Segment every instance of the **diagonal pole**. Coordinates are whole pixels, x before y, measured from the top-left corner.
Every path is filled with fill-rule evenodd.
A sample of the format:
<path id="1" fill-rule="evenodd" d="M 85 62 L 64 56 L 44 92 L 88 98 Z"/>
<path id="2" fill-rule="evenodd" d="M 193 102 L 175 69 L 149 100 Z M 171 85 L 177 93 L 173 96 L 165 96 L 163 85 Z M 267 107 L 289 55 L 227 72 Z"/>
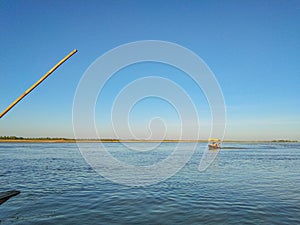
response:
<path id="1" fill-rule="evenodd" d="M 53 67 L 44 75 L 34 84 L 29 88 L 13 102 L 0 114 L 0 118 L 1 118 L 10 110 L 20 101 L 35 88 L 41 83 L 52 73 L 61 65 L 73 55 L 78 51 L 75 49 L 71 52 L 66 56 L 59 62 Z"/>

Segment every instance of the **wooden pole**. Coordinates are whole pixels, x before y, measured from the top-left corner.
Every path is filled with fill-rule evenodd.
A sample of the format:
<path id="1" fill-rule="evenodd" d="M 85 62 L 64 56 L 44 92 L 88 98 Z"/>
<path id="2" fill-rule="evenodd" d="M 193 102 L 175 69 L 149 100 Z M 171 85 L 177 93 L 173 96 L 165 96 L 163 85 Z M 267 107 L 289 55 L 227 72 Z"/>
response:
<path id="1" fill-rule="evenodd" d="M 74 54 L 78 51 L 75 49 L 71 52 L 59 62 L 53 67 L 44 75 L 33 85 L 29 88 L 13 102 L 0 114 L 0 118 L 1 118 L 10 110 L 20 101 L 35 88 L 42 82 L 52 73 L 61 65 L 67 60 Z"/>

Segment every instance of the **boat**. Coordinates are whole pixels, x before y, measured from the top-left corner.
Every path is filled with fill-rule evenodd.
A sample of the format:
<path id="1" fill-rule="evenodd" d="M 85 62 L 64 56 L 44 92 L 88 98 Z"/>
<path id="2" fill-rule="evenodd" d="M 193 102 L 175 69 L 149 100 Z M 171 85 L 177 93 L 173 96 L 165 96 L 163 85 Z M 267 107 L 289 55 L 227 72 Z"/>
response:
<path id="1" fill-rule="evenodd" d="M 20 194 L 20 191 L 14 190 L 9 190 L 11 191 L 0 192 L 0 205 L 12 197 L 17 195 Z"/>
<path id="2" fill-rule="evenodd" d="M 210 150 L 219 149 L 221 148 L 221 140 L 216 138 L 212 138 L 208 139 L 208 147 Z"/>

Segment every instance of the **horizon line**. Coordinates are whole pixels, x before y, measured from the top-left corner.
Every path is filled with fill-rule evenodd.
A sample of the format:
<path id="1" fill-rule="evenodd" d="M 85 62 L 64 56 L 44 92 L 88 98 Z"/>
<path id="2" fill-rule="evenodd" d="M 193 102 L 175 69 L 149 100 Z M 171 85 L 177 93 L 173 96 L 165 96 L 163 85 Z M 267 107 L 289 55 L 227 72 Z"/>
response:
<path id="1" fill-rule="evenodd" d="M 0 142 L 198 142 L 203 143 L 208 142 L 208 140 L 200 139 L 128 139 L 108 138 L 83 138 L 77 139 L 73 138 L 55 137 L 27 137 L 7 136 L 0 136 Z M 282 139 L 264 140 L 247 140 L 237 139 L 239 140 L 233 139 L 224 139 L 226 140 L 222 140 L 222 142 L 276 142 L 299 142 L 299 140 Z"/>

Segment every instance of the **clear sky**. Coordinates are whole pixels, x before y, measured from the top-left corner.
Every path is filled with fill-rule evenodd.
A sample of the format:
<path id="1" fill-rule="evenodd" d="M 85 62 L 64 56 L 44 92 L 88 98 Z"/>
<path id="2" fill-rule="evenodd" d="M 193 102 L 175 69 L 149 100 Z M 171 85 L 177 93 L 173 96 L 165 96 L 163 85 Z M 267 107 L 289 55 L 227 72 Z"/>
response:
<path id="1" fill-rule="evenodd" d="M 73 137 L 72 118 L 72 107 L 75 91 L 81 77 L 92 62 L 107 51 L 125 43 L 142 40 L 162 40 L 176 43 L 192 50 L 202 58 L 214 73 L 223 91 L 227 109 L 227 125 L 225 139 L 261 140 L 284 139 L 300 139 L 300 23 L 300 1 L 156 1 L 62 1 L 0 0 L 0 112 L 4 109 L 64 56 L 76 47 L 79 52 L 75 55 L 4 117 L 0 121 L 0 135 L 12 135 L 28 137 Z M 114 100 L 113 96 L 132 80 L 149 75 L 162 75 L 182 85 L 194 101 L 199 111 L 199 119 L 203 127 L 201 137 L 206 138 L 209 132 L 209 108 L 202 93 L 185 77 L 179 71 L 159 65 L 146 64 L 124 69 L 122 77 L 116 75 L 105 90 L 103 103 L 97 101 L 96 120 L 101 137 L 114 137 L 109 122 L 109 108 Z M 150 98 L 142 101 L 133 108 L 130 117 L 133 128 L 142 137 L 147 136 L 147 124 L 151 118 L 162 117 L 169 128 L 167 138 L 175 137 L 171 129 L 179 129 L 178 116 L 171 105 L 160 99 Z"/>

